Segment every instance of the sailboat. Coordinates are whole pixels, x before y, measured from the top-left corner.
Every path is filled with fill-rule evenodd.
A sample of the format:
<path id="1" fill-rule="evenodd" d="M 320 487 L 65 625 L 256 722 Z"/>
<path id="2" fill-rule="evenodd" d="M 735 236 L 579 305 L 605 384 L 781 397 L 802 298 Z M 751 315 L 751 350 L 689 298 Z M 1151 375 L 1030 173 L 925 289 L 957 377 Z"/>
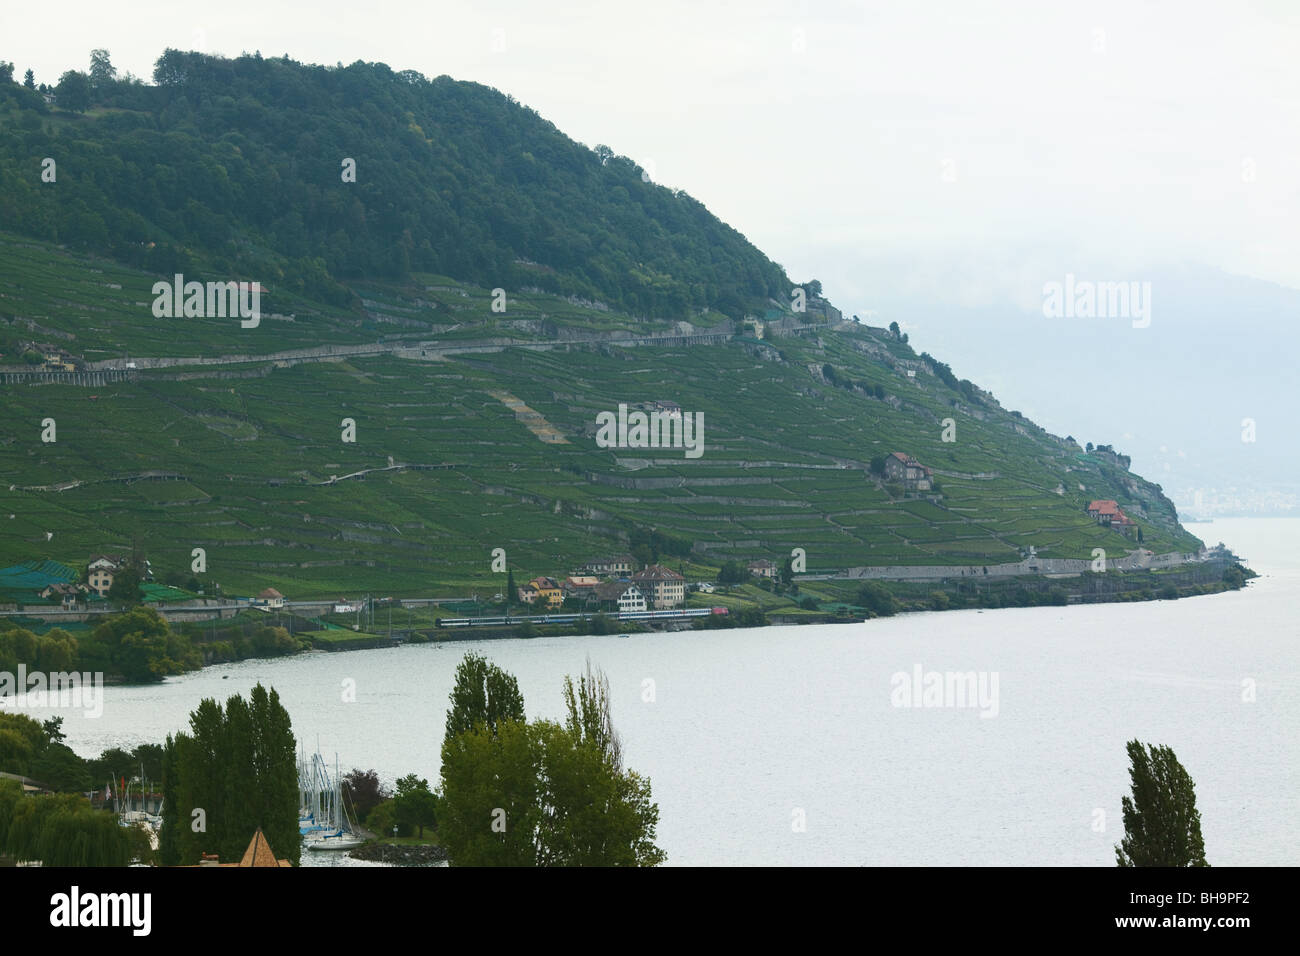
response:
<path id="1" fill-rule="evenodd" d="M 366 841 L 356 834 L 354 825 L 343 803 L 341 781 L 337 765 L 332 776 L 318 751 L 310 760 L 300 756 L 299 766 L 300 788 L 300 808 L 299 827 L 305 847 L 310 851 L 344 850 L 361 846 Z"/>
<path id="2" fill-rule="evenodd" d="M 162 821 L 160 804 L 157 812 L 150 812 L 147 807 L 147 784 L 141 766 L 139 801 L 139 809 L 132 809 L 129 792 L 129 783 L 123 780 L 123 788 L 119 795 L 118 808 L 119 825 L 126 827 L 142 826 L 147 834 L 150 846 L 155 851 L 159 849 L 159 835 Z M 106 792 L 111 792 L 111 780 Z"/>

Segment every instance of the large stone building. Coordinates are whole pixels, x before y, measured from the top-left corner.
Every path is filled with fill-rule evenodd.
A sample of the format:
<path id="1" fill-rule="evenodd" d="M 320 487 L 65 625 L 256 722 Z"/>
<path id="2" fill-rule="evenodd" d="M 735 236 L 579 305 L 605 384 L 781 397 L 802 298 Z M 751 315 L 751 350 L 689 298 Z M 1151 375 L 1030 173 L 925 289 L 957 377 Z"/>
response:
<path id="1" fill-rule="evenodd" d="M 648 602 L 653 610 L 668 610 L 680 607 L 685 603 L 685 580 L 682 575 L 659 564 L 654 564 L 633 575 L 632 580 L 645 595 Z"/>
<path id="2" fill-rule="evenodd" d="M 887 481 L 900 483 L 909 491 L 931 491 L 933 481 L 931 469 L 921 464 L 909 454 L 901 452 L 892 452 L 885 460 L 885 477 Z"/>

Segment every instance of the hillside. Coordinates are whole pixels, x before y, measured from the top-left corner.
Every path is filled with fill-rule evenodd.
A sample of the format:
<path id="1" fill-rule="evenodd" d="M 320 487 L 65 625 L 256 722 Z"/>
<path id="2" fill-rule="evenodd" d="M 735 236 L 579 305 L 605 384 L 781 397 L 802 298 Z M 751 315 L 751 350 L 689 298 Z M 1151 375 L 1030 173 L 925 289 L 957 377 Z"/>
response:
<path id="1" fill-rule="evenodd" d="M 83 105 L 65 93 L 62 106 L 90 106 L 85 112 L 48 107 L 41 96 L 12 82 L 0 90 L 4 135 L 0 142 L 0 221 L 30 236 L 104 254 L 160 274 L 193 273 L 196 278 L 253 277 L 271 286 L 271 311 L 288 311 L 279 298 L 292 291 L 354 310 L 359 303 L 344 283 L 353 279 L 404 278 L 413 270 L 454 276 L 486 288 L 538 289 L 602 302 L 634 315 L 686 319 L 708 308 L 734 316 L 774 295 L 789 300 L 790 282 L 783 270 L 691 197 L 644 180 L 640 166 L 602 146 L 592 149 L 570 140 L 531 110 L 487 87 L 359 62 L 340 69 L 251 56 L 230 59 L 169 50 L 158 60 L 153 86 L 103 80 Z M 43 157 L 56 159 L 56 184 L 39 179 Z M 354 182 L 345 181 L 345 161 L 353 161 Z"/>
<path id="2" fill-rule="evenodd" d="M 83 116 L 8 91 L 0 141 L 12 154 L 75 156 L 123 174 L 80 180 L 64 157 L 57 184 L 14 187 L 10 165 L 0 200 L 15 231 L 0 234 L 0 378 L 7 414 L 0 440 L 0 565 L 47 559 L 80 566 L 90 553 L 140 546 L 158 571 L 189 571 L 191 549 L 205 548 L 210 576 L 229 594 L 275 586 L 290 595 L 463 593 L 502 584 L 488 569 L 493 548 L 504 548 L 517 575 L 562 574 L 587 558 L 644 543 L 671 564 L 715 568 L 727 559 L 781 558 L 802 547 L 811 573 L 867 565 L 985 565 L 1017 560 L 1030 545 L 1043 557 L 1089 558 L 1098 546 L 1117 557 L 1138 544 L 1085 515 L 1090 498 L 1116 498 L 1155 552 L 1196 549 L 1160 488 L 1128 472 L 1122 460 L 1050 435 L 888 331 L 847 322 L 814 295 L 807 313 L 793 314 L 785 273 L 694 201 L 642 181 L 634 168 L 570 142 L 533 113 L 480 86 L 417 79 L 363 63 L 340 71 L 269 61 L 167 54 L 157 87 L 115 87 Z M 156 318 L 152 285 L 173 270 L 154 257 L 159 248 L 197 265 L 195 278 L 254 278 L 270 288 L 257 329 L 226 318 Z M 703 452 L 598 445 L 598 415 L 663 401 L 703 417 Z M 871 462 L 904 451 L 932 470 L 940 491 L 920 495 L 879 477 Z M 369 134 L 357 165 L 371 177 L 366 191 L 338 181 L 336 154 L 354 126 Z M 369 228 L 344 228 L 348 249 L 334 250 L 325 206 L 356 201 Z M 365 248 L 392 251 L 415 220 L 411 246 L 431 253 L 380 263 Z M 164 136 L 170 170 L 126 160 Z M 539 171 L 530 177 L 490 142 L 526 147 Z M 237 203 L 214 202 L 204 190 L 223 179 L 245 183 Z M 330 144 L 319 172 L 305 161 L 304 135 Z M 54 348 L 79 372 L 45 372 L 40 353 Z M 523 223 L 511 232 L 485 204 L 499 197 Z M 193 208 L 159 192 L 171 181 L 192 192 Z M 768 320 L 764 339 L 735 321 L 749 313 Z M 414 219 L 384 220 L 384 206 L 413 210 Z M 562 221 L 564 254 L 544 241 Z M 57 441 L 41 441 L 44 419 L 57 422 Z M 506 290 L 505 312 L 493 311 L 493 287 Z M 99 216 L 106 233 L 74 231 Z M 652 273 L 665 296 L 647 292 Z"/>

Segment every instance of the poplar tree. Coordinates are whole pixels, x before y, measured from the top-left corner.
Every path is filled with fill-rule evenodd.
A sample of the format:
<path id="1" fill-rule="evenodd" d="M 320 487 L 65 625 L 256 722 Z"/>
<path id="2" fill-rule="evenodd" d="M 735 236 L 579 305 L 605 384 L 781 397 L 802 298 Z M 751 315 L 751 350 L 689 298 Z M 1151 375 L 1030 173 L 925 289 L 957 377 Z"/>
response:
<path id="1" fill-rule="evenodd" d="M 275 690 L 268 691 L 258 683 L 247 702 L 237 694 L 229 698 L 224 709 L 214 699 L 204 699 L 190 717 L 191 733 L 178 734 L 173 742 L 173 773 L 168 775 L 164 786 L 175 793 L 164 802 L 164 858 L 195 865 L 203 853 L 217 853 L 224 862 L 239 860 L 258 826 L 262 829 L 277 856 L 298 864 L 301 850 L 298 822 L 298 790 L 296 748 L 290 720 Z"/>
<path id="2" fill-rule="evenodd" d="M 1151 866 L 1170 867 L 1207 866 L 1192 779 L 1168 746 L 1148 745 L 1145 749 L 1139 741 L 1133 739 L 1126 746 L 1131 762 L 1130 771 L 1132 797 L 1124 796 L 1121 802 L 1126 836 L 1116 848 L 1117 864 L 1122 867 Z"/>

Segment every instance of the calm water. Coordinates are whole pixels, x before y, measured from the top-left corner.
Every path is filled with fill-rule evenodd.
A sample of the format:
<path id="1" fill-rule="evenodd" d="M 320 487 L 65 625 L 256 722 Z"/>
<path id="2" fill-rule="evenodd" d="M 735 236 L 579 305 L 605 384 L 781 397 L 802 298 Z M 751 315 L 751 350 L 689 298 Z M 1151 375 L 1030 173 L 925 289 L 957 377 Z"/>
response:
<path id="1" fill-rule="evenodd" d="M 1113 846 L 1123 835 L 1119 798 L 1128 792 L 1126 740 L 1170 744 L 1195 780 L 1208 859 L 1213 864 L 1300 864 L 1300 657 L 1295 609 L 1300 598 L 1300 519 L 1221 521 L 1191 529 L 1210 543 L 1223 539 L 1264 575 L 1243 592 L 1161 603 L 920 614 L 862 624 L 648 635 L 500 641 L 329 654 L 221 666 L 145 688 L 108 688 L 104 714 L 98 721 L 64 712 L 69 742 L 82 755 L 153 740 L 180 729 L 201 697 L 245 693 L 259 680 L 278 689 L 302 738 L 343 767 L 376 768 L 389 782 L 412 770 L 435 781 L 452 671 L 466 648 L 478 649 L 518 677 L 530 716 L 561 717 L 561 678 L 580 672 L 588 655 L 609 674 L 627 765 L 649 775 L 662 813 L 658 839 L 673 864 L 1114 865 Z M 891 676 L 923 669 L 997 674 L 997 714 L 981 718 L 979 708 L 904 708 L 891 705 Z M 356 681 L 356 703 L 342 703 L 343 681 Z M 1255 701 L 1244 701 L 1243 681 L 1253 681 Z M 646 680 L 653 681 L 653 701 L 642 700 Z"/>

